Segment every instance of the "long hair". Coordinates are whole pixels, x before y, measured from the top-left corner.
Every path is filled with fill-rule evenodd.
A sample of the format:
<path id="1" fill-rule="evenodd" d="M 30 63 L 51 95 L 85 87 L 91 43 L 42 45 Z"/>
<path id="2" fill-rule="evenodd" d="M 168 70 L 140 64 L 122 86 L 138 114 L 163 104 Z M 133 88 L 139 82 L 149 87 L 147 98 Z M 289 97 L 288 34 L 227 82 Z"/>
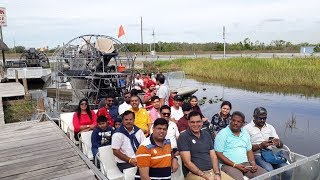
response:
<path id="1" fill-rule="evenodd" d="M 92 121 L 92 115 L 89 105 L 88 100 L 84 98 L 85 99 L 81 99 L 79 102 L 77 109 L 77 114 L 79 121 L 80 119 L 81 113 L 81 109 L 80 106 L 82 105 L 80 105 L 84 100 L 87 104 L 86 111 Z"/>

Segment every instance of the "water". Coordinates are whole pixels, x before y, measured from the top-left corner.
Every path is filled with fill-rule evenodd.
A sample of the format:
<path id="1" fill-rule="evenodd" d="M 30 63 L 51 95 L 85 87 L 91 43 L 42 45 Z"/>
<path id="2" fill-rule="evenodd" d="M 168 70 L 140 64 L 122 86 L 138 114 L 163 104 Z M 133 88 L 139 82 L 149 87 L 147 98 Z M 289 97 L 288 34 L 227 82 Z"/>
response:
<path id="1" fill-rule="evenodd" d="M 320 152 L 320 127 L 319 122 L 320 98 L 310 98 L 299 95 L 287 95 L 272 93 L 259 93 L 240 89 L 225 87 L 221 85 L 212 83 L 205 83 L 197 81 L 193 79 L 186 79 L 182 82 L 184 86 L 189 86 L 196 87 L 199 89 L 195 94 L 201 102 L 202 97 L 206 97 L 205 104 L 200 106 L 203 114 L 211 120 L 211 118 L 215 113 L 219 112 L 221 103 L 220 98 L 230 101 L 232 104 L 232 111 L 240 111 L 244 113 L 246 117 L 246 122 L 251 122 L 254 108 L 261 106 L 266 108 L 268 112 L 268 116 L 267 123 L 272 124 L 275 128 L 280 138 L 292 151 L 309 156 Z M 293 129 L 285 126 L 292 118 L 294 115 L 296 121 L 296 125 Z M 218 102 L 210 104 L 209 101 L 210 99 Z"/>

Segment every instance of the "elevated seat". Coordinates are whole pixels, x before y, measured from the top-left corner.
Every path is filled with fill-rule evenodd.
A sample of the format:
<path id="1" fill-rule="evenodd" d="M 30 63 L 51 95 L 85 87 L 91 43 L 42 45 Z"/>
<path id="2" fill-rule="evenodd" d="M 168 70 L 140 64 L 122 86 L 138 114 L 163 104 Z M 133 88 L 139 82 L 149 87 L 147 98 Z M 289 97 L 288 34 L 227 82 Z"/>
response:
<path id="1" fill-rule="evenodd" d="M 109 146 L 104 146 L 99 148 L 98 150 L 98 154 L 96 156 L 96 166 L 98 162 L 97 163 L 98 159 L 100 163 L 100 167 L 103 174 L 106 175 L 109 180 L 123 180 L 124 177 L 120 170 L 118 168 L 116 164 L 115 157 L 112 150 L 111 145 L 107 145 Z"/>
<path id="2" fill-rule="evenodd" d="M 81 135 L 79 139 L 80 141 L 80 145 L 82 152 L 89 158 L 87 159 L 93 160 L 93 155 L 91 147 L 92 147 L 91 136 L 93 131 L 85 131 L 87 132 L 82 132 L 80 133 Z"/>

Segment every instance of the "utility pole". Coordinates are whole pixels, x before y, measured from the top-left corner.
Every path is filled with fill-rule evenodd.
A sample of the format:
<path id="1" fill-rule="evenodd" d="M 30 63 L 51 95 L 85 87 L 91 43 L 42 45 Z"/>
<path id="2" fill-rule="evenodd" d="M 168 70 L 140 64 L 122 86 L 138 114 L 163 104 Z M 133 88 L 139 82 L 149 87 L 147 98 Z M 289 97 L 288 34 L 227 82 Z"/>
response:
<path id="1" fill-rule="evenodd" d="M 5 65 L 5 55 L 4 50 L 1 50 L 2 55 L 3 59 L 3 68 Z M 0 40 L 3 41 L 3 37 L 1 24 L 0 26 Z"/>
<path id="2" fill-rule="evenodd" d="M 223 56 L 225 59 L 226 55 L 226 29 L 223 25 Z"/>
<path id="3" fill-rule="evenodd" d="M 141 18 L 141 53 L 143 56 L 143 38 L 142 25 L 142 16 Z"/>
<path id="4" fill-rule="evenodd" d="M 154 48 L 153 46 L 154 53 L 155 51 L 155 33 L 153 28 L 153 34 L 152 32 L 153 40 L 153 44 Z"/>
<path id="5" fill-rule="evenodd" d="M 226 55 L 226 47 L 225 34 L 225 26 L 223 26 L 223 33 L 224 47 L 224 54 L 223 56 L 225 59 Z"/>

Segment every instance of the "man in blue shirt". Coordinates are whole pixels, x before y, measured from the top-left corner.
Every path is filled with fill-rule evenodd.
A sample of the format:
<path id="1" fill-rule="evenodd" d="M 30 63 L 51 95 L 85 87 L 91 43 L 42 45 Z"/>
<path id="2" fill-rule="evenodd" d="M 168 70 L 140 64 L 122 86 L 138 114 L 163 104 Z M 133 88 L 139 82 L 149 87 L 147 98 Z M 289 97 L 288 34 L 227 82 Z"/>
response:
<path id="1" fill-rule="evenodd" d="M 252 150 L 252 146 L 250 141 L 250 137 L 246 130 L 243 130 L 242 128 L 245 122 L 245 118 L 244 114 L 236 110 L 231 116 L 231 120 L 230 125 L 220 131 L 217 135 L 215 139 L 214 148 L 216 152 L 218 158 L 222 164 L 221 170 L 225 172 L 233 178 L 239 180 L 243 179 L 243 176 L 250 178 L 256 177 L 267 172 L 262 168 L 256 164 Z"/>

